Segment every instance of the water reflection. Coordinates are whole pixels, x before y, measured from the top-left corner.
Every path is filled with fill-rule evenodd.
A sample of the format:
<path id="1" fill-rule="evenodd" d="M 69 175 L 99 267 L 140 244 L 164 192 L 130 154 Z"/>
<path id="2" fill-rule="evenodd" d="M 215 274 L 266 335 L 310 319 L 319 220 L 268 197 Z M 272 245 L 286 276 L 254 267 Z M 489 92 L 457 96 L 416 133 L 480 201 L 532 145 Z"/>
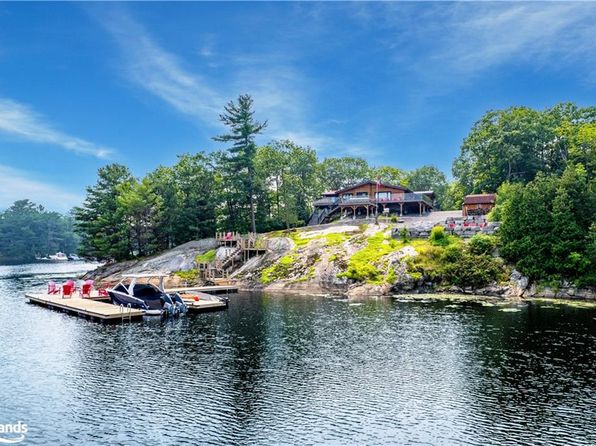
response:
<path id="1" fill-rule="evenodd" d="M 125 444 L 129 445 L 232 444 L 596 444 L 596 435 L 592 427 L 596 419 L 595 310 L 543 304 L 524 304 L 519 312 L 502 312 L 500 307 L 484 307 L 477 303 L 407 302 L 381 298 L 358 306 L 328 298 L 303 296 L 234 295 L 229 311 L 188 317 L 163 323 L 155 319 L 136 324 L 102 325 L 23 303 L 22 293 L 32 287 L 43 288 L 48 278 L 65 278 L 77 272 L 61 265 L 62 271 L 52 271 L 45 266 L 0 267 L 0 298 L 4 306 L 0 316 L 0 423 L 22 420 L 30 425 L 29 444 Z"/>

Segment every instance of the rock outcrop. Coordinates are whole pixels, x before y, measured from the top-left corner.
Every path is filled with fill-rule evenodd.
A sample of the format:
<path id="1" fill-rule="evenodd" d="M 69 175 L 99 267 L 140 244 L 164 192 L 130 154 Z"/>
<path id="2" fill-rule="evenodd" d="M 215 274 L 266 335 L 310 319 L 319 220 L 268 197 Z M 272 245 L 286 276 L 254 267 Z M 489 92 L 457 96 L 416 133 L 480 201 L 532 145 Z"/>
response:
<path id="1" fill-rule="evenodd" d="M 230 275 L 243 289 L 282 292 L 341 294 L 351 297 L 380 296 L 389 294 L 441 292 L 445 293 L 472 294 L 509 298 L 547 297 L 573 299 L 596 299 L 594 290 L 578 289 L 565 282 L 554 288 L 532 283 L 518 271 L 513 270 L 507 282 L 489 284 L 481 288 L 442 286 L 428 278 L 409 271 L 408 262 L 420 254 L 414 246 L 394 244 L 389 247 L 392 228 L 389 224 L 369 225 L 360 225 L 353 222 L 272 234 L 266 238 L 266 252 L 243 263 L 239 262 L 236 270 Z M 107 282 L 116 282 L 123 273 L 164 272 L 192 271 L 197 267 L 195 260 L 196 256 L 218 247 L 215 239 L 206 239 L 187 243 L 153 257 L 103 266 L 84 277 Z M 350 258 L 366 249 L 371 250 L 371 240 L 380 235 L 376 242 L 380 255 L 371 255 L 370 267 L 376 280 L 350 280 Z M 233 249 L 219 247 L 214 258 L 223 261 Z M 183 285 L 184 281 L 172 273 L 168 285 Z"/>

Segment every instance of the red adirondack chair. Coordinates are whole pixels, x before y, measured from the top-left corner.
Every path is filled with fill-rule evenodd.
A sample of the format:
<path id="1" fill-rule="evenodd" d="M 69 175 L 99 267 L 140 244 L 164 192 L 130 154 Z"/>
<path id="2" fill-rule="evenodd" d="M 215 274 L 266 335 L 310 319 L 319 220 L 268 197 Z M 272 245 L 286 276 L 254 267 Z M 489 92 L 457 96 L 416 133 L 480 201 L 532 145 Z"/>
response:
<path id="1" fill-rule="evenodd" d="M 74 280 L 67 280 L 62 286 L 62 298 L 71 297 L 75 291 L 76 287 Z"/>
<path id="2" fill-rule="evenodd" d="M 49 280 L 48 285 L 47 293 L 51 295 L 59 294 L 60 291 L 57 285 L 54 281 L 50 281 Z"/>
<path id="3" fill-rule="evenodd" d="M 81 297 L 86 297 L 90 298 L 91 296 L 91 292 L 93 288 L 94 281 L 92 280 L 85 280 L 82 285 L 81 288 Z"/>
<path id="4" fill-rule="evenodd" d="M 109 283 L 108 285 L 104 284 L 101 284 L 99 288 L 97 288 L 98 295 L 101 297 L 108 297 L 109 295 L 109 293 L 107 291 L 108 286 L 109 288 Z"/>

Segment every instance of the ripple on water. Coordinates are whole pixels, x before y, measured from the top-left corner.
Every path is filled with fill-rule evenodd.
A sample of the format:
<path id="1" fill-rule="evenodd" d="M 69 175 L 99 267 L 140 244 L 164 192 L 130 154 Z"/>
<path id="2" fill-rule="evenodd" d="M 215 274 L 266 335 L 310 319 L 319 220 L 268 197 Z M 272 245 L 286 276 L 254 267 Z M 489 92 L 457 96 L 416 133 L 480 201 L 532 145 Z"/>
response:
<path id="1" fill-rule="evenodd" d="M 25 304 L 20 293 L 31 287 L 42 287 L 52 272 L 24 268 L 8 273 L 0 268 L 0 298 L 5 305 L 0 315 L 0 423 L 21 419 L 30 425 L 29 444 L 167 445 L 200 444 L 450 444 L 493 445 L 514 444 L 549 445 L 596 444 L 596 374 L 592 365 L 596 359 L 594 309 L 560 307 L 543 309 L 539 303 L 533 303 L 510 315 L 503 307 L 441 301 L 376 300 L 355 306 L 344 300 L 303 296 L 277 297 L 254 295 L 233 296 L 228 312 L 199 315 L 163 323 L 153 320 L 138 324 L 102 325 Z M 61 271 L 66 278 L 72 271 Z"/>

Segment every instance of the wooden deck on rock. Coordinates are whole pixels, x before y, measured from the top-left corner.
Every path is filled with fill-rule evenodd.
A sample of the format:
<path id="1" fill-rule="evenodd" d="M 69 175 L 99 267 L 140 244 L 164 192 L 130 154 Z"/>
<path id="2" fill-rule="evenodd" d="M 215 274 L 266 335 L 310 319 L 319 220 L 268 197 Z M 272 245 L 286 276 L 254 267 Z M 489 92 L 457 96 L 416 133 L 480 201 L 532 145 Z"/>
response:
<path id="1" fill-rule="evenodd" d="M 96 299 L 92 299 L 76 297 L 68 298 L 62 298 L 61 296 L 44 294 L 26 294 L 26 298 L 32 303 L 84 317 L 88 317 L 94 319 L 107 322 L 115 322 L 141 319 L 144 314 L 144 310 L 126 308 L 103 302 Z"/>

